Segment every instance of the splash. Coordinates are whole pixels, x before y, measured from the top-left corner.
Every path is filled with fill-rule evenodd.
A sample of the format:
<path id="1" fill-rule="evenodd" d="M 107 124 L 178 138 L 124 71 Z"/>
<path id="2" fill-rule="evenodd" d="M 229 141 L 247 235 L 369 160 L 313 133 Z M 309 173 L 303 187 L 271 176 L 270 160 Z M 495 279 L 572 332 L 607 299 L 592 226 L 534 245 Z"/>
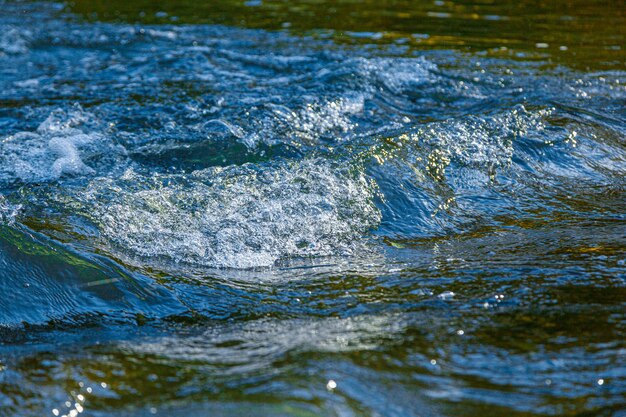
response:
<path id="1" fill-rule="evenodd" d="M 10 225 L 14 224 L 17 216 L 22 208 L 21 204 L 15 205 L 8 202 L 4 196 L 0 195 L 0 225 L 6 224 Z"/>
<path id="2" fill-rule="evenodd" d="M 19 180 L 27 183 L 51 181 L 56 180 L 64 176 L 80 176 L 93 175 L 96 171 L 91 167 L 85 164 L 84 159 L 96 159 L 112 154 L 123 153 L 123 148 L 115 145 L 101 133 L 89 131 L 89 125 L 93 123 L 93 116 L 78 107 L 67 111 L 59 109 L 53 112 L 41 123 L 35 132 L 19 132 L 3 139 L 0 143 L 0 180 L 9 181 Z"/>
<path id="3" fill-rule="evenodd" d="M 271 143 L 276 142 L 276 138 L 286 131 L 295 137 L 299 143 L 314 143 L 319 142 L 320 138 L 328 138 L 332 140 L 339 141 L 355 128 L 356 124 L 350 119 L 356 115 L 363 114 L 365 99 L 363 94 L 354 93 L 332 100 L 322 101 L 318 100 L 307 103 L 298 110 L 292 110 L 285 106 L 272 104 L 268 106 L 273 114 L 270 118 L 273 122 L 270 129 L 262 132 L 262 137 L 268 138 L 264 141 Z"/>
<path id="4" fill-rule="evenodd" d="M 472 116 L 461 119 L 435 123 L 419 129 L 412 135 L 415 140 L 422 141 L 439 150 L 447 157 L 463 165 L 477 167 L 501 167 L 509 164 L 513 155 L 513 141 L 531 131 L 541 132 L 544 128 L 543 119 L 551 113 L 551 109 L 539 110 L 534 112 L 528 111 L 524 106 L 520 105 L 513 109 L 491 116 L 476 117 Z"/>
<path id="5" fill-rule="evenodd" d="M 358 239 L 380 222 L 380 214 L 373 201 L 376 186 L 359 171 L 318 159 L 307 159 L 296 162 L 283 162 L 261 166 L 249 164 L 196 171 L 190 174 L 145 175 L 130 169 L 119 179 L 99 178 L 92 181 L 85 191 L 76 196 L 82 203 L 87 216 L 98 225 L 103 241 L 126 254 L 155 259 L 164 259 L 212 267 L 246 268 L 272 265 L 281 258 L 349 254 L 359 248 Z"/>

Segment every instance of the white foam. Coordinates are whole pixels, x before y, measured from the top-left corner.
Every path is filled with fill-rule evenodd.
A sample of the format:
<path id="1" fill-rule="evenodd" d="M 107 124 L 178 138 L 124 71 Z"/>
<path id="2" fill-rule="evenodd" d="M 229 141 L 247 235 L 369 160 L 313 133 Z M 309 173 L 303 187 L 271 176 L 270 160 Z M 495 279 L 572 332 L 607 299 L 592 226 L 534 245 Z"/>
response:
<path id="1" fill-rule="evenodd" d="M 22 207 L 21 205 L 15 205 L 8 202 L 4 196 L 0 195 L 0 224 L 9 224 L 9 225 L 13 224 Z"/>
<path id="2" fill-rule="evenodd" d="M 438 79 L 436 72 L 438 69 L 435 64 L 423 58 L 411 59 L 395 59 L 377 58 L 363 59 L 358 59 L 357 66 L 357 72 L 362 75 L 371 82 L 374 87 L 379 83 L 383 85 L 395 94 L 401 94 L 408 90 L 424 84 L 433 82 Z"/>
<path id="3" fill-rule="evenodd" d="M 287 56 L 271 54 L 255 55 L 247 54 L 226 50 L 220 50 L 220 53 L 232 60 L 236 60 L 248 64 L 269 68 L 276 70 L 283 70 L 312 62 L 312 58 L 307 56 Z"/>
<path id="4" fill-rule="evenodd" d="M 0 179 L 9 181 L 16 180 L 27 182 L 34 182 L 55 180 L 65 175 L 75 176 L 80 175 L 90 175 L 95 173 L 94 169 L 86 165 L 83 161 L 83 157 L 112 151 L 112 144 L 106 141 L 104 136 L 96 132 L 85 132 L 79 128 L 84 124 L 89 124 L 91 115 L 77 108 L 68 112 L 57 110 L 39 125 L 36 132 L 20 132 L 4 138 L 0 142 Z"/>
<path id="5" fill-rule="evenodd" d="M 294 110 L 284 105 L 272 104 L 266 105 L 272 112 L 275 119 L 269 121 L 261 131 L 252 133 L 246 137 L 246 143 L 256 144 L 260 140 L 272 144 L 287 137 L 295 137 L 299 143 L 303 142 L 309 144 L 315 143 L 324 136 L 331 136 L 334 140 L 341 141 L 345 135 L 354 129 L 356 125 L 350 118 L 363 113 L 366 96 L 359 93 L 349 93 L 332 100 L 313 100 L 306 102 L 299 108 Z M 286 130 L 292 135 L 285 135 Z"/>
<path id="6" fill-rule="evenodd" d="M 373 202 L 374 186 L 360 170 L 350 169 L 318 159 L 259 166 L 250 164 L 197 171 L 189 175 L 143 175 L 130 170 L 120 179 L 95 179 L 83 194 L 75 196 L 83 203 L 86 214 L 99 226 L 103 241 L 113 249 L 144 258 L 160 258 L 212 267 L 244 268 L 273 265 L 279 258 L 321 256 L 352 253 L 358 246 L 359 238 L 380 222 L 380 214 Z"/>
<path id="7" fill-rule="evenodd" d="M 513 109 L 493 116 L 463 118 L 431 123 L 419 129 L 412 134 L 403 136 L 407 141 L 409 152 L 413 154 L 413 146 L 417 145 L 414 157 L 421 157 L 424 152 L 420 147 L 426 144 L 432 147 L 431 155 L 437 159 L 450 162 L 455 161 L 463 165 L 479 168 L 494 168 L 508 165 L 513 155 L 513 141 L 531 131 L 541 131 L 544 127 L 544 118 L 551 113 L 550 109 L 530 112 L 520 105 Z"/>
<path id="8" fill-rule="evenodd" d="M 513 141 L 531 130 L 542 130 L 544 126 L 543 120 L 545 116 L 549 114 L 551 110 L 542 110 L 531 112 L 520 105 L 509 111 L 490 117 L 477 118 L 473 117 L 465 120 L 445 122 L 441 125 L 442 129 L 438 129 L 436 135 L 430 136 L 426 133 L 424 137 L 430 142 L 437 145 L 463 164 L 477 166 L 503 166 L 510 163 L 513 153 Z"/>
<path id="9" fill-rule="evenodd" d="M 26 54 L 29 50 L 29 38 L 33 35 L 30 31 L 9 27 L 10 28 L 0 27 L 0 52 L 11 55 Z"/>
<path id="10" fill-rule="evenodd" d="M 349 117 L 363 112 L 365 97 L 361 94 L 348 95 L 334 100 L 321 103 L 312 103 L 306 104 L 303 108 L 296 112 L 291 112 L 284 119 L 300 138 L 311 141 L 316 139 L 325 134 L 332 132 L 345 133 L 351 130 L 354 126 Z"/>

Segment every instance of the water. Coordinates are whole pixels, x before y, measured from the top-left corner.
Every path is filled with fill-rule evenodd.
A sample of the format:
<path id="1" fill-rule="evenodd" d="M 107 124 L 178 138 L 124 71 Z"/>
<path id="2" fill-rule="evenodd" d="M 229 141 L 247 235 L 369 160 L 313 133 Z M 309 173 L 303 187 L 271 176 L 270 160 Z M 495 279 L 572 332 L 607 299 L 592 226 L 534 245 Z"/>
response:
<path id="1" fill-rule="evenodd" d="M 211 11 L 192 2 L 153 4 L 80 2 L 67 6 L 54 3 L 0 2 L 0 416 L 78 415 L 105 416 L 267 415 L 434 416 L 626 415 L 626 83 L 623 10 L 610 2 L 567 3 L 562 11 L 528 2 L 515 6 L 443 2 L 393 3 L 379 15 L 376 4 L 338 2 L 324 19 L 324 3 L 217 2 Z"/>

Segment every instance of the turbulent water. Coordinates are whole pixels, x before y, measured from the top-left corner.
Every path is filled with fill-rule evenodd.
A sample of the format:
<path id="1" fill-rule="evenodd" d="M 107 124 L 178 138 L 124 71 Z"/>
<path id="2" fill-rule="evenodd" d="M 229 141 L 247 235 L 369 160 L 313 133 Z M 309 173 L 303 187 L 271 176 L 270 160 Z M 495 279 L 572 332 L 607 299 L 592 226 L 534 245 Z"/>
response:
<path id="1" fill-rule="evenodd" d="M 356 34 L 365 41 L 347 44 L 322 36 L 208 24 L 140 24 L 85 21 L 54 3 L 0 2 L 0 416 L 291 415 L 367 416 L 626 415 L 626 72 L 623 67 L 584 70 L 539 59 L 410 47 L 403 42 L 376 44 L 377 33 Z"/>

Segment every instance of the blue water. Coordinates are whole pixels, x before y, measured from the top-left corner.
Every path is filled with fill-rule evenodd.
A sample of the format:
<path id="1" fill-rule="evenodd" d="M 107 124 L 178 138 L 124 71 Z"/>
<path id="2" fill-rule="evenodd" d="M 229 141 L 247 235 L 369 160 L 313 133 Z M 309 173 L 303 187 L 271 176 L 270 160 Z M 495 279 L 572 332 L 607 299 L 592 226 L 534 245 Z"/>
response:
<path id="1" fill-rule="evenodd" d="M 582 71 L 540 61 L 494 57 L 448 49 L 416 50 L 401 45 L 340 44 L 322 37 L 211 25 L 161 25 L 85 22 L 54 3 L 0 3 L 0 416 L 87 415 L 95 416 L 296 415 L 371 416 L 626 415 L 626 70 Z"/>

